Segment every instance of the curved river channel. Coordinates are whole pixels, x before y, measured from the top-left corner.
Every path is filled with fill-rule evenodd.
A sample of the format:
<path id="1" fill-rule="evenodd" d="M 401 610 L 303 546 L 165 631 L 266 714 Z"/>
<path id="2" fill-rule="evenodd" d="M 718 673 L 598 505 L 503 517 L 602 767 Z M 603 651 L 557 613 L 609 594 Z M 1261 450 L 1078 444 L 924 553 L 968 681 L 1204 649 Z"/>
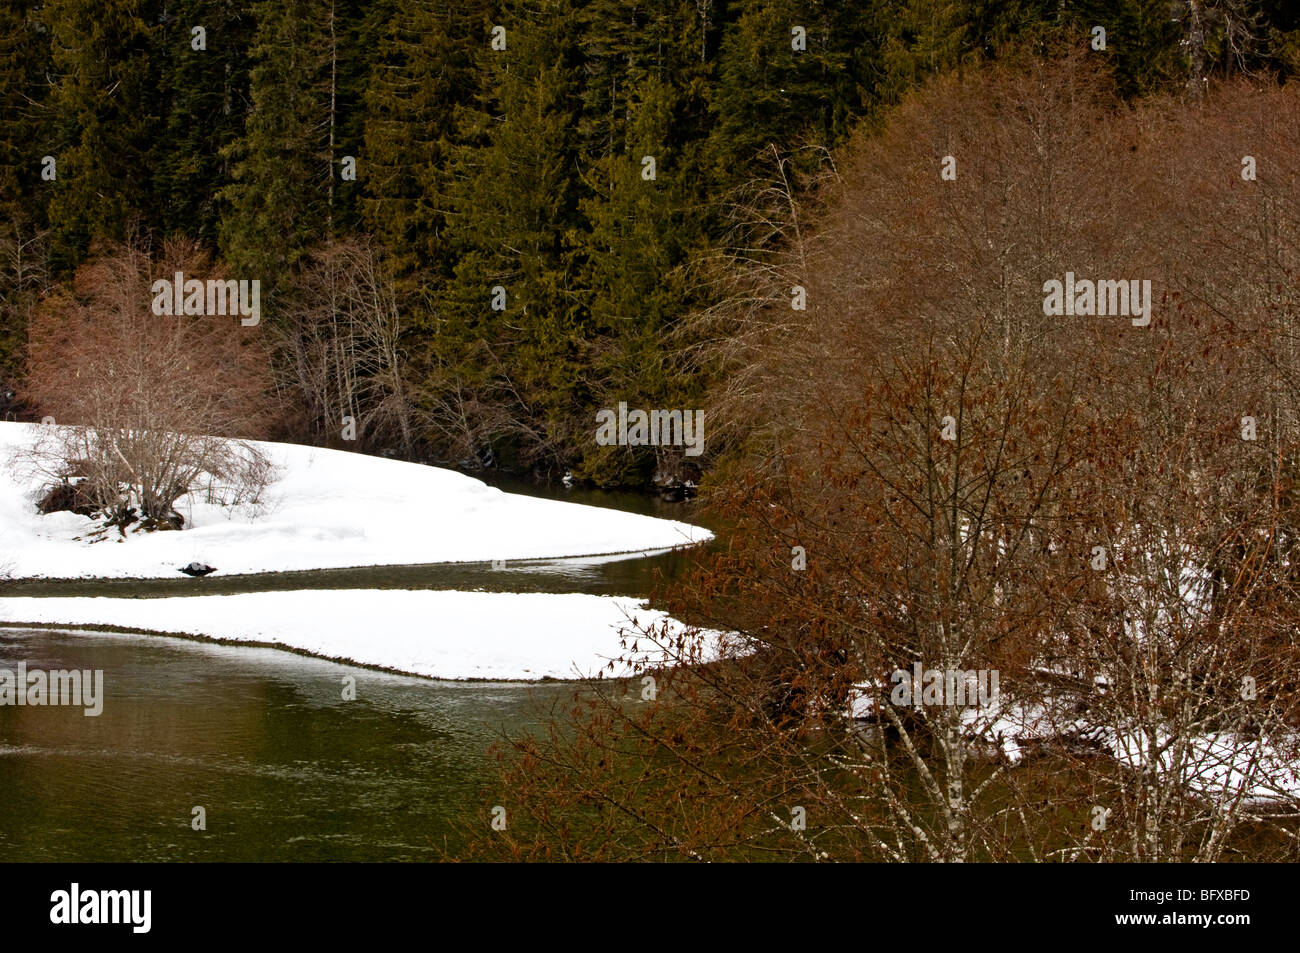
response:
<path id="1" fill-rule="evenodd" d="M 466 830 L 489 817 L 495 773 L 487 748 L 504 733 L 518 733 L 540 723 L 550 705 L 569 700 L 581 685 L 428 681 L 351 667 L 270 649 L 230 646 L 151 636 L 0 627 L 0 669 L 103 669 L 105 698 L 102 714 L 88 718 L 80 707 L 0 707 L 0 849 L 9 860 L 108 861 L 415 861 L 455 855 Z M 648 595 L 658 580 L 675 575 L 689 557 L 670 555 L 594 563 L 551 560 L 494 571 L 487 565 L 395 567 L 205 579 L 203 593 L 310 588 L 445 588 Z M 195 592 L 190 580 L 10 583 L 2 588 L 7 595 L 177 595 Z M 631 495 L 559 490 L 545 495 L 691 521 L 692 507 Z M 340 685 L 344 674 L 356 677 L 356 700 L 343 701 Z M 203 808 L 207 830 L 193 830 L 195 808 Z"/>

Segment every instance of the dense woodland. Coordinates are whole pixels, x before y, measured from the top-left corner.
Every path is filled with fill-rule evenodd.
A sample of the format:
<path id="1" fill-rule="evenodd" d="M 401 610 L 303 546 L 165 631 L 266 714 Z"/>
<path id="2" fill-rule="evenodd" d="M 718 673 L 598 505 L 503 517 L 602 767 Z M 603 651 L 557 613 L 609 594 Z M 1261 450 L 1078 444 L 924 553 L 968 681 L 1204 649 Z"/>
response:
<path id="1" fill-rule="evenodd" d="M 1094 26 L 1106 28 L 1106 50 L 1094 52 L 1125 98 L 1180 91 L 1195 98 L 1230 73 L 1287 76 L 1300 60 L 1300 15 L 1286 1 L 1050 0 L 943 2 L 936 0 L 692 2 L 397 0 L 10 0 L 0 11 L 0 379 L 8 413 L 67 413 L 38 399 L 59 388 L 28 380 L 27 341 L 52 299 L 66 309 L 79 269 L 143 258 L 150 274 L 178 256 L 262 285 L 263 322 L 256 341 L 272 384 L 242 426 L 244 434 L 342 445 L 345 417 L 356 422 L 357 448 L 443 462 L 496 465 L 552 479 L 565 471 L 600 484 L 644 484 L 661 475 L 697 475 L 674 450 L 598 446 L 592 438 L 595 410 L 612 406 L 709 408 L 735 369 L 729 347 L 757 305 L 753 275 L 780 272 L 780 257 L 799 236 L 800 210 L 834 171 L 834 148 L 930 77 L 1049 50 L 1088 49 Z M 711 433 L 707 461 L 739 444 L 743 419 Z M 790 290 L 762 290 L 782 302 Z"/>

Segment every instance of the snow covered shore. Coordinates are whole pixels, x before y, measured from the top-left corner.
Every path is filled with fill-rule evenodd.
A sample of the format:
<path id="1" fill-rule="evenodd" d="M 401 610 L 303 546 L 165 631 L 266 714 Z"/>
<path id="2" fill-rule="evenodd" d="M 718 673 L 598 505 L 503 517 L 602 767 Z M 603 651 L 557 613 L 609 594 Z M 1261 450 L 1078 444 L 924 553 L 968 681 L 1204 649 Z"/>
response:
<path id="1" fill-rule="evenodd" d="M 713 534 L 696 526 L 614 510 L 509 494 L 454 471 L 345 452 L 278 443 L 258 443 L 279 472 L 260 507 L 228 508 L 204 502 L 202 491 L 182 497 L 177 506 L 187 524 L 182 532 L 132 533 L 123 541 L 114 530 L 92 543 L 85 536 L 99 524 L 68 512 L 39 516 L 34 507 L 41 481 L 16 475 L 10 463 L 13 452 L 35 439 L 41 425 L 0 422 L 0 573 L 15 578 L 176 578 L 178 568 L 196 560 L 216 567 L 223 575 L 364 566 L 545 558 L 653 551 L 705 542 Z"/>
<path id="2" fill-rule="evenodd" d="M 643 608 L 639 599 L 578 594 L 497 593 L 417 590 L 297 590 L 230 595 L 159 598 L 0 598 L 0 627 L 7 622 L 114 627 L 285 647 L 324 658 L 435 678 L 525 680 L 618 677 L 633 674 L 626 665 L 609 663 L 625 654 L 619 630 L 629 632 L 628 646 L 636 642 L 637 657 L 656 660 L 656 646 L 633 629 L 656 626 L 668 619 L 662 612 Z M 669 632 L 681 632 L 682 624 L 669 621 Z"/>

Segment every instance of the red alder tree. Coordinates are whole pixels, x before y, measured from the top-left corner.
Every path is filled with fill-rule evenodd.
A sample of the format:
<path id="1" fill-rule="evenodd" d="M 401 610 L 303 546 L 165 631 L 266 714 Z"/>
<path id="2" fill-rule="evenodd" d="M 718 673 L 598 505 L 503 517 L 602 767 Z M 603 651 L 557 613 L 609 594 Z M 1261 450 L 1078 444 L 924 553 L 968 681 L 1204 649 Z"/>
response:
<path id="1" fill-rule="evenodd" d="M 124 530 L 137 511 L 146 529 L 179 528 L 175 502 L 202 478 L 226 488 L 229 500 L 258 493 L 270 475 L 265 458 L 245 439 L 264 436 L 274 410 L 269 362 L 260 327 L 242 327 L 239 317 L 155 315 L 151 282 L 181 272 L 190 277 L 220 278 L 204 253 L 188 245 L 168 244 L 155 256 L 128 244 L 103 249 L 77 271 L 70 285 L 44 299 L 32 316 L 28 342 L 26 396 L 57 426 L 47 430 L 24 460 L 56 483 L 75 484 L 84 503 Z"/>

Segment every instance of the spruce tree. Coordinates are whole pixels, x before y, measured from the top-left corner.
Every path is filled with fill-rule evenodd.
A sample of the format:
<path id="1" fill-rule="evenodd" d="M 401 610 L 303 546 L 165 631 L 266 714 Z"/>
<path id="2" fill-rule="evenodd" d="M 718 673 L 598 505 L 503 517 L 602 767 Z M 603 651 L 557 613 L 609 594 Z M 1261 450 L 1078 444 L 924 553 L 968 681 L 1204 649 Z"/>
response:
<path id="1" fill-rule="evenodd" d="M 27 317 L 46 278 L 44 255 L 45 197 L 49 192 L 41 178 L 42 158 L 48 154 L 44 104 L 46 87 L 41 78 L 50 67 L 48 33 L 35 0 L 21 0 L 0 8 L 0 388 L 5 390 L 18 375 L 22 349 L 26 339 Z"/>
<path id="2" fill-rule="evenodd" d="M 572 434 L 574 406 L 585 403 L 586 371 L 580 359 L 589 330 L 589 310 L 578 286 L 574 244 L 583 227 L 579 203 L 577 124 L 580 112 L 580 50 L 572 28 L 573 0 L 547 0 L 529 15 L 502 16 L 507 49 L 492 52 L 486 28 L 481 36 L 489 74 L 480 109 L 466 115 L 462 132 L 466 145 L 458 151 L 449 238 L 458 263 L 441 304 L 434 360 L 449 371 L 456 384 L 479 393 L 467 408 L 479 417 L 468 425 L 469 439 L 480 443 L 508 434 L 504 445 L 528 458 L 558 454 Z M 493 310 L 494 301 L 506 304 L 503 310 Z"/>
<path id="3" fill-rule="evenodd" d="M 58 177 L 48 205 L 57 262 L 64 268 L 76 263 L 95 239 L 122 240 L 134 228 L 146 227 L 157 218 L 157 198 L 150 189 L 150 178 L 162 137 L 159 119 L 159 84 L 155 59 L 151 55 L 161 16 L 160 4 L 141 0 L 48 0 L 43 15 L 50 32 L 54 86 L 51 98 Z"/>
<path id="4" fill-rule="evenodd" d="M 51 68 L 48 26 L 44 21 L 39 0 L 15 0 L 0 7 L 0 229 L 18 223 L 24 228 L 39 228 L 44 222 L 44 196 L 41 175 L 42 158 L 53 148 L 48 136 L 47 84 L 42 79 Z"/>
<path id="5" fill-rule="evenodd" d="M 341 25 L 338 0 L 260 0 L 254 6 L 256 33 L 251 50 L 250 94 L 251 106 L 244 135 L 225 151 L 233 162 L 232 181 L 220 194 L 228 204 L 220 226 L 221 249 L 226 258 L 240 271 L 274 285 L 311 245 L 332 235 L 334 190 L 338 187 L 337 142 L 337 45 Z"/>
<path id="6" fill-rule="evenodd" d="M 643 483 L 654 476 L 655 451 L 596 446 L 592 434 L 594 411 L 626 401 L 632 407 L 682 407 L 698 393 L 676 368 L 675 354 L 687 341 L 673 339 L 676 326 L 696 305 L 685 279 L 691 254 L 704 247 L 711 218 L 701 151 L 707 116 L 707 88 L 713 67 L 707 58 L 707 21 L 694 6 L 635 8 L 609 0 L 599 0 L 584 11 L 585 92 L 583 122 L 582 210 L 587 227 L 580 237 L 584 297 L 592 314 L 584 361 L 591 369 L 590 405 L 574 408 L 578 419 L 572 452 L 577 475 L 602 483 Z"/>
<path id="7" fill-rule="evenodd" d="M 479 55 L 486 33 L 487 14 L 485 3 L 451 4 L 426 0 L 397 0 L 375 48 L 365 97 L 361 215 L 363 226 L 380 240 L 403 290 L 416 293 L 427 309 L 435 288 L 453 272 L 446 235 L 453 177 L 452 158 L 457 143 L 460 113 L 479 91 Z"/>
<path id="8" fill-rule="evenodd" d="M 181 0 L 170 5 L 168 14 L 156 35 L 156 49 L 162 68 L 166 130 L 155 181 L 156 191 L 163 199 L 158 227 L 166 233 L 177 233 L 201 240 L 215 250 L 218 222 L 217 193 L 231 181 L 228 148 L 242 132 L 248 105 L 248 47 L 253 35 L 253 19 L 244 0 Z"/>
<path id="9" fill-rule="evenodd" d="M 710 144 L 714 175 L 721 189 L 744 181 L 752 173 L 756 157 L 771 143 L 786 151 L 807 144 L 831 144 L 848 132 L 854 118 L 861 116 L 870 102 L 868 85 L 880 39 L 873 33 L 874 7 L 832 0 L 762 0 L 745 6 L 739 18 L 726 30 L 719 57 L 717 89 L 712 101 L 714 119 Z"/>

